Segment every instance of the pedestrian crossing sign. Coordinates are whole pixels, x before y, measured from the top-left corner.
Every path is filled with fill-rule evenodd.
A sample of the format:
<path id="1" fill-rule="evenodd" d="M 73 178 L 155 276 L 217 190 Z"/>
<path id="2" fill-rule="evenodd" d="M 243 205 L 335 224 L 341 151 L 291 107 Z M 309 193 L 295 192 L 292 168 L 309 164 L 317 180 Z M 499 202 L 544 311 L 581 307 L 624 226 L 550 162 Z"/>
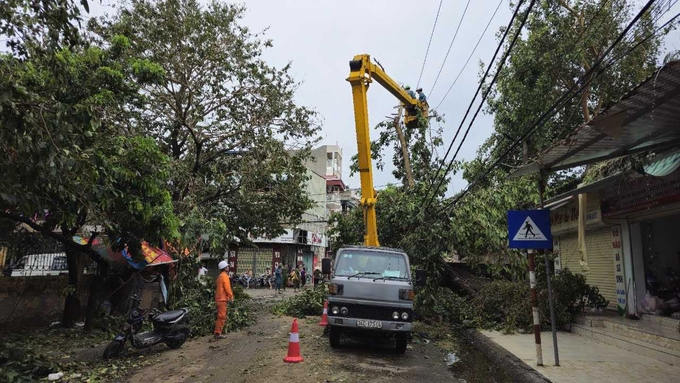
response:
<path id="1" fill-rule="evenodd" d="M 553 244 L 552 240 L 550 222 L 550 210 L 530 210 L 516 211 L 512 210 L 508 212 L 508 224 L 509 248 L 526 249 L 551 249 Z"/>

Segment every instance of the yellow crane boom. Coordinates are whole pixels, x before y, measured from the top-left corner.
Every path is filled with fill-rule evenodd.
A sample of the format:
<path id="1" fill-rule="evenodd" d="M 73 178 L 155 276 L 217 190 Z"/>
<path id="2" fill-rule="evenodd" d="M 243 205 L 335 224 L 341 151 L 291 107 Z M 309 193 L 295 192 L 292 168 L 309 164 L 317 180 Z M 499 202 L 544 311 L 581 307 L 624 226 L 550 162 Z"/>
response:
<path id="1" fill-rule="evenodd" d="M 377 198 L 373 183 L 371 154 L 370 129 L 368 116 L 367 91 L 370 83 L 374 80 L 399 100 L 404 106 L 406 112 L 405 123 L 408 127 L 418 120 L 418 109 L 426 118 L 427 110 L 426 105 L 422 105 L 395 81 L 391 78 L 378 66 L 372 63 L 368 54 L 362 54 L 354 57 L 350 62 L 350 73 L 347 81 L 351 83 L 353 98 L 357 142 L 358 148 L 358 161 L 361 183 L 362 196 L 360 202 L 363 208 L 365 228 L 364 245 L 379 247 L 375 206 Z"/>

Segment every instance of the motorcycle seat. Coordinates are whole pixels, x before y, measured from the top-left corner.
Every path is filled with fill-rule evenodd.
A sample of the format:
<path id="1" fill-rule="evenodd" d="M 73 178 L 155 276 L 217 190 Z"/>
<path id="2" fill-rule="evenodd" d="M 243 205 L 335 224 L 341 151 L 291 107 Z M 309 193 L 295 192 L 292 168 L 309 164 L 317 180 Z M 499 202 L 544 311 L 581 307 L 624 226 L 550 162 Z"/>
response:
<path id="1" fill-rule="evenodd" d="M 178 319 L 186 313 L 188 311 L 185 309 L 181 309 L 179 310 L 173 310 L 165 312 L 162 313 L 157 315 L 154 319 L 155 322 L 166 323 L 172 322 Z"/>

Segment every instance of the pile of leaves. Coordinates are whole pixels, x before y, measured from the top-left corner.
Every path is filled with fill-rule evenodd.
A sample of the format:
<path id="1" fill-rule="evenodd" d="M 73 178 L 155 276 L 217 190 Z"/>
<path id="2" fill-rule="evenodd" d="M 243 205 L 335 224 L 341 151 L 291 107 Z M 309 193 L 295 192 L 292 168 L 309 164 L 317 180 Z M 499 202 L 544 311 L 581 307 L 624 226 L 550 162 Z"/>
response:
<path id="1" fill-rule="evenodd" d="M 213 333 L 216 315 L 215 294 L 215 285 L 213 281 L 208 281 L 204 284 L 197 279 L 195 271 L 198 267 L 198 260 L 188 257 L 181 260 L 178 276 L 170 285 L 170 302 L 173 309 L 189 308 L 187 323 L 191 330 L 192 336 L 204 336 Z M 249 304 L 251 298 L 241 286 L 235 285 L 232 289 L 234 296 L 234 301 L 229 303 L 228 310 L 227 331 L 232 332 L 251 325 L 256 321 Z"/>
<path id="2" fill-rule="evenodd" d="M 455 324 L 460 324 L 465 320 L 471 319 L 473 315 L 468 300 L 464 297 L 454 293 L 448 288 L 436 286 L 417 293 L 414 302 L 414 307 L 415 313 L 418 319 L 424 319 L 425 321 L 444 322 Z"/>
<path id="3" fill-rule="evenodd" d="M 11 383 L 18 382 L 29 382 L 41 379 L 57 369 L 57 365 L 41 354 L 35 352 L 32 348 L 22 347 L 12 343 L 0 344 L 0 380 Z"/>
<path id="4" fill-rule="evenodd" d="M 495 280 L 483 286 L 479 293 L 470 301 L 470 305 L 475 323 L 482 328 L 499 330 L 509 333 L 516 331 L 530 331 L 532 323 L 529 281 L 521 280 L 515 281 L 501 280 Z M 587 284 L 584 275 L 573 273 L 568 269 L 563 269 L 560 274 L 552 276 L 552 282 L 556 324 L 558 328 L 562 328 L 571 322 L 574 315 L 583 311 L 586 307 L 603 308 L 607 306 L 609 302 L 600 294 L 598 288 Z M 537 284 L 537 295 L 542 327 L 546 329 L 550 328 L 550 315 L 545 270 L 538 266 L 536 270 Z"/>
<path id="5" fill-rule="evenodd" d="M 303 318 L 309 315 L 321 315 L 323 309 L 324 301 L 327 299 L 328 293 L 327 285 L 322 283 L 311 289 L 305 290 L 301 293 L 292 297 L 285 299 L 278 303 L 273 308 L 273 312 L 278 315 L 286 315 L 299 318 Z"/>

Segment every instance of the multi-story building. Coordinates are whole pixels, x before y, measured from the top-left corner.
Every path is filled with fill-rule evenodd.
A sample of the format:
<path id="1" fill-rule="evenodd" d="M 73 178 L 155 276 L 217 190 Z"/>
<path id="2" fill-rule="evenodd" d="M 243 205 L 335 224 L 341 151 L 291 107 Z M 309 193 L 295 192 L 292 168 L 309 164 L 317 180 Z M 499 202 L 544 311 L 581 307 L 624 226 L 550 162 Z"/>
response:
<path id="1" fill-rule="evenodd" d="M 264 273 L 267 267 L 275 267 L 279 265 L 304 265 L 309 272 L 320 267 L 321 258 L 326 257 L 328 220 L 332 212 L 344 212 L 357 206 L 359 201 L 358 191 L 349 189 L 342 180 L 342 149 L 336 145 L 325 145 L 312 150 L 311 157 L 306 163 L 308 180 L 306 187 L 307 196 L 313 201 L 313 206 L 304 213 L 300 223 L 286 227 L 284 235 L 273 238 L 253 238 L 254 247 L 234 247 L 227 253 L 232 270 L 240 273 L 252 270 L 254 275 Z"/>

